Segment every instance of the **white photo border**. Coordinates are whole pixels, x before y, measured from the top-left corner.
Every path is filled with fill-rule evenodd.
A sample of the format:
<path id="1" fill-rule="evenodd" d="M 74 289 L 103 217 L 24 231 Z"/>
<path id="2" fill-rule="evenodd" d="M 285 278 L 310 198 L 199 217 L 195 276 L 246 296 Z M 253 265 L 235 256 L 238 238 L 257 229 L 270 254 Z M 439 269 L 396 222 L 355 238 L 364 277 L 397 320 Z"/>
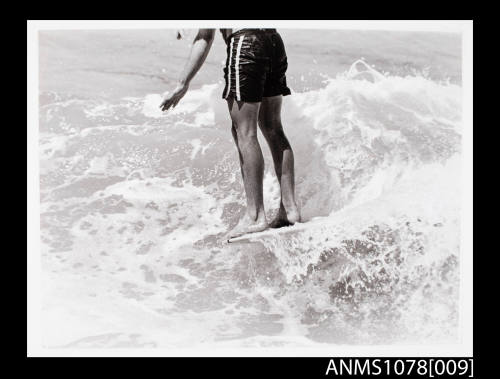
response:
<path id="1" fill-rule="evenodd" d="M 344 357 L 355 356 L 372 357 L 376 356 L 399 357 L 409 356 L 418 357 L 471 357 L 473 353 L 473 220 L 473 79 L 473 21 L 427 20 L 247 20 L 39 20 L 27 20 L 27 233 L 27 356 L 111 356 L 167 356 L 178 357 L 191 356 L 216 357 L 253 356 L 258 357 L 313 356 Z M 41 276 L 40 233 L 39 149 L 38 119 L 39 67 L 38 32 L 42 30 L 83 30 L 154 29 L 236 27 L 266 27 L 296 29 L 370 30 L 440 32 L 459 33 L 462 37 L 462 88 L 463 98 L 462 165 L 461 249 L 460 254 L 460 309 L 459 326 L 461 333 L 459 344 L 427 345 L 340 345 L 326 344 L 322 347 L 242 348 L 202 348 L 176 349 L 152 348 L 109 349 L 47 348 L 42 346 L 41 308 L 42 304 Z"/>

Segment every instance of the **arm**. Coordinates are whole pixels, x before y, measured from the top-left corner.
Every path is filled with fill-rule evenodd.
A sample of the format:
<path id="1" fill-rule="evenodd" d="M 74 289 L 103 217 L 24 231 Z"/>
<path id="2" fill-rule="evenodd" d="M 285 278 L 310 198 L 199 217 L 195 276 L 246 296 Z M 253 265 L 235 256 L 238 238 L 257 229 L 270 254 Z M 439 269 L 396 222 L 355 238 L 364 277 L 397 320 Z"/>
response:
<path id="1" fill-rule="evenodd" d="M 160 106 L 163 111 L 167 110 L 171 107 L 175 107 L 180 100 L 185 94 L 189 88 L 189 84 L 204 62 L 213 42 L 215 31 L 214 29 L 199 29 L 199 30 L 194 40 L 189 58 L 179 79 L 176 87 L 172 93 L 165 95 Z"/>

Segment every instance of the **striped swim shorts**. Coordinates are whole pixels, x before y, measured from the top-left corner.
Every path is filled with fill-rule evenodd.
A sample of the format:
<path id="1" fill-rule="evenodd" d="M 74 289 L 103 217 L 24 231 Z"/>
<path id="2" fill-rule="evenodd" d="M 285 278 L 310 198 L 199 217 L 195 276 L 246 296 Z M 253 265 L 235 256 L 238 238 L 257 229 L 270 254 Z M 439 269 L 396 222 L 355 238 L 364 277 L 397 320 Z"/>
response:
<path id="1" fill-rule="evenodd" d="M 224 70 L 225 86 L 222 97 L 226 99 L 233 97 L 238 101 L 251 102 L 260 102 L 262 98 L 280 95 L 288 96 L 291 92 L 286 83 L 287 58 L 283 42 L 278 32 L 274 29 L 241 29 L 229 36 L 226 41 L 227 45 L 227 58 Z"/>

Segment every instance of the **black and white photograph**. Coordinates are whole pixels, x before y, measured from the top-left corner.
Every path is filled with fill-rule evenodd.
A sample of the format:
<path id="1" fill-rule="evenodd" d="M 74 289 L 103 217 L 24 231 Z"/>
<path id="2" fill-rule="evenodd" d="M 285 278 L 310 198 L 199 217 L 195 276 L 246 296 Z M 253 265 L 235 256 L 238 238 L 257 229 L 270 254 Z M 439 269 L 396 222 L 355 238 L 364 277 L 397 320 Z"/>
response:
<path id="1" fill-rule="evenodd" d="M 472 21 L 335 20 L 313 21 L 51 20 L 28 21 L 28 356 L 472 356 Z"/>

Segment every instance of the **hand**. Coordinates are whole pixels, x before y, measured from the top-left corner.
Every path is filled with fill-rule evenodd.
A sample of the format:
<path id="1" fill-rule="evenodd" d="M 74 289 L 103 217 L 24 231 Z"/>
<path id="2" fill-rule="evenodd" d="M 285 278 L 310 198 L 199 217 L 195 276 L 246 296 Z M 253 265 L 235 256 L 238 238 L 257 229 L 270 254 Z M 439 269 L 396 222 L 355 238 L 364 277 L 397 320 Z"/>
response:
<path id="1" fill-rule="evenodd" d="M 159 107 L 162 111 L 166 111 L 171 107 L 175 107 L 177 104 L 186 93 L 189 87 L 187 84 L 178 84 L 178 85 L 171 94 L 165 94 L 161 103 Z"/>

